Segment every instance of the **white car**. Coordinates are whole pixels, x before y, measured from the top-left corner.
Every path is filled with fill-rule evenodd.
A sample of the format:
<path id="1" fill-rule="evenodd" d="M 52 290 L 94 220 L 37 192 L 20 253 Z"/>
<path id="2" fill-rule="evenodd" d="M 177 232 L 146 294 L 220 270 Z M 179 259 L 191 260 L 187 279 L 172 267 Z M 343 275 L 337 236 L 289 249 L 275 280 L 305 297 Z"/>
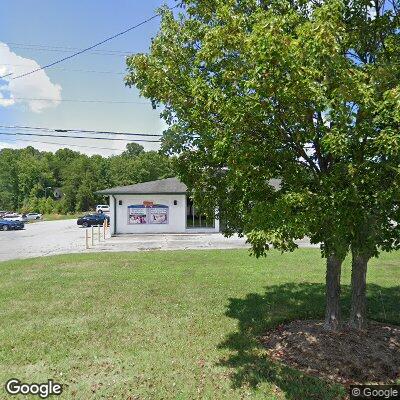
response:
<path id="1" fill-rule="evenodd" d="M 110 208 L 109 205 L 97 205 L 96 208 L 96 212 L 99 213 L 99 212 L 108 213 L 110 212 Z"/>
<path id="2" fill-rule="evenodd" d="M 42 219 L 42 214 L 38 213 L 28 213 L 27 215 L 26 213 L 27 220 L 30 221 L 34 220 L 38 220 Z"/>
<path id="3" fill-rule="evenodd" d="M 12 213 L 14 214 L 6 214 L 3 218 L 4 220 L 13 221 L 27 222 L 28 220 L 26 215 L 24 214 L 18 214 Z"/>

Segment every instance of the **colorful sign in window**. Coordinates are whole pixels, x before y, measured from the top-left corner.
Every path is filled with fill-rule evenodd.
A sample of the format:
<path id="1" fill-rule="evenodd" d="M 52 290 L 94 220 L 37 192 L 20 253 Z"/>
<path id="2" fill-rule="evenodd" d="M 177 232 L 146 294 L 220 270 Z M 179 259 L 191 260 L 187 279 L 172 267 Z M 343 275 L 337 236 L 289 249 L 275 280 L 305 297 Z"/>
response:
<path id="1" fill-rule="evenodd" d="M 132 225 L 135 224 L 168 224 L 169 214 L 168 216 L 169 207 L 165 205 L 159 204 L 154 204 L 151 202 L 145 202 L 140 205 L 132 205 L 128 206 L 128 224 Z"/>

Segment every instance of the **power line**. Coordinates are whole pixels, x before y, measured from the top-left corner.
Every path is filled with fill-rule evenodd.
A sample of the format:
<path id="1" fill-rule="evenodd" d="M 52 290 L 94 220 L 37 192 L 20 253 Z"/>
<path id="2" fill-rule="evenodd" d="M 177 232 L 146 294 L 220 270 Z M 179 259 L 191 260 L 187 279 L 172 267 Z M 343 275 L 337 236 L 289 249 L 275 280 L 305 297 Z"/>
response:
<path id="1" fill-rule="evenodd" d="M 109 100 L 97 100 L 75 99 L 66 99 L 44 98 L 36 98 L 16 97 L 12 97 L 8 99 L 3 98 L 3 100 L 16 100 L 37 101 L 43 101 L 64 102 L 69 102 L 90 103 L 94 103 L 115 104 L 131 104 L 150 105 L 150 102 L 140 102 L 116 100 L 117 101 Z"/>
<path id="2" fill-rule="evenodd" d="M 11 75 L 13 75 L 13 72 L 11 72 L 7 74 L 0 77 L 0 79 L 2 79 Z"/>
<path id="3" fill-rule="evenodd" d="M 52 68 L 52 70 L 57 70 L 71 72 L 77 72 L 92 73 L 107 74 L 123 75 L 127 74 L 124 72 L 110 71 L 90 70 L 80 69 L 76 69 L 60 68 L 54 67 L 56 68 Z M 0 65 L 5 66 L 25 67 L 30 68 L 30 66 L 26 64 L 13 64 L 1 63 L 0 61 Z"/>
<path id="4" fill-rule="evenodd" d="M 69 144 L 53 142 L 43 141 L 39 141 L 31 139 L 29 139 L 29 143 L 49 144 L 56 145 L 63 147 L 63 146 L 68 147 L 75 147 L 86 148 L 102 150 L 117 151 L 120 149 L 113 149 L 109 147 L 100 147 L 83 145 L 73 144 Z M 23 139 L 8 139 L 0 138 L 0 143 L 3 142 L 13 143 L 17 141 L 22 142 L 27 142 L 27 140 Z"/>
<path id="5" fill-rule="evenodd" d="M 122 135 L 131 136 L 159 137 L 164 136 L 161 134 L 156 134 L 136 133 L 124 132 L 106 131 L 92 130 L 74 129 L 70 129 L 48 128 L 42 127 L 20 126 L 12 126 L 0 125 L 0 128 L 7 129 L 15 129 L 32 130 L 36 130 L 61 133 L 72 132 L 96 134 Z"/>
<path id="6" fill-rule="evenodd" d="M 67 47 L 60 47 L 54 46 L 56 47 L 41 45 L 20 44 L 9 42 L 6 45 L 10 45 L 14 48 L 37 51 L 55 52 L 68 53 L 80 51 L 85 50 L 81 48 Z M 88 53 L 97 55 L 118 56 L 128 56 L 132 54 L 132 51 L 126 51 L 108 50 L 100 51 L 96 50 L 94 51 L 85 51 Z"/>
<path id="7" fill-rule="evenodd" d="M 32 74 L 41 70 L 45 69 L 62 62 L 77 56 L 92 49 L 101 45 L 116 38 L 129 32 L 149 22 L 156 18 L 161 14 L 157 13 L 143 21 L 133 26 L 132 26 L 125 30 L 105 39 L 86 48 L 76 52 L 68 56 L 41 67 L 15 77 L 11 78 L 13 80 L 21 78 Z M 171 10 L 181 5 L 180 4 L 168 9 Z M 0 78 L 3 78 L 11 74 L 6 75 L 1 77 Z"/>
<path id="8" fill-rule="evenodd" d="M 159 143 L 160 143 L 160 140 L 135 139 L 135 140 L 119 138 L 92 137 L 82 136 L 57 135 L 45 134 L 22 133 L 18 132 L 19 133 L 13 132 L 14 133 L 8 132 L 0 132 L 0 135 L 17 136 L 28 136 L 43 137 L 64 138 L 79 139 L 98 140 L 115 141 L 136 142 Z"/>
<path id="9" fill-rule="evenodd" d="M 7 45 L 20 46 L 28 47 L 41 48 L 46 48 L 59 50 L 59 49 L 63 50 L 76 51 L 84 50 L 81 48 L 79 48 L 71 46 L 61 46 L 48 44 L 26 43 L 19 43 L 6 41 L 2 41 Z M 120 50 L 104 49 L 104 51 L 118 53 L 129 53 L 133 50 Z M 97 51 L 99 50 L 95 50 L 93 51 Z"/>
<path id="10" fill-rule="evenodd" d="M 33 51 L 52 52 L 63 53 L 70 53 L 73 51 L 67 50 L 48 49 L 44 48 L 34 48 L 19 46 L 13 46 L 14 49 L 24 50 Z M 133 53 L 119 53 L 121 54 L 115 53 L 110 53 L 97 51 L 97 52 L 92 51 L 92 52 L 87 51 L 86 54 L 95 55 L 108 56 L 127 57 L 131 55 Z"/>

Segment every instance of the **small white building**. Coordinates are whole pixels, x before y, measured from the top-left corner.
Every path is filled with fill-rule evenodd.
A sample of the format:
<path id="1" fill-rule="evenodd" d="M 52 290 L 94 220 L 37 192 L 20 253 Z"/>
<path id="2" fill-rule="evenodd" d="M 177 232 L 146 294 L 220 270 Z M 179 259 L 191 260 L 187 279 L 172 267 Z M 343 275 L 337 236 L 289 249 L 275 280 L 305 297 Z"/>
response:
<path id="1" fill-rule="evenodd" d="M 99 194 L 109 196 L 110 202 L 110 222 L 112 234 L 172 233 L 210 233 L 219 232 L 219 221 L 215 219 L 210 220 L 196 212 L 195 206 L 187 193 L 187 186 L 176 178 L 165 179 L 131 185 L 112 188 L 95 192 Z"/>

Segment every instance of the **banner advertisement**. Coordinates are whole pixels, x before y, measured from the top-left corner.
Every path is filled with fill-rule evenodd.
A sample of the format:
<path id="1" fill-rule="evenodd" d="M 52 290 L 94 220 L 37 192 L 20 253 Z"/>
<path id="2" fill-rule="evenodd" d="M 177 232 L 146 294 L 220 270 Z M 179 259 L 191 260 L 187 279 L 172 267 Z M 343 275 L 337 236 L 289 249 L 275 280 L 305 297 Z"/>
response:
<path id="1" fill-rule="evenodd" d="M 169 207 L 165 205 L 159 204 L 154 204 L 151 202 L 145 202 L 142 204 L 132 205 L 128 206 L 128 225 L 139 224 L 168 224 L 168 215 Z"/>
<path id="2" fill-rule="evenodd" d="M 156 205 L 149 208 L 149 223 L 154 224 L 167 224 L 168 222 L 168 206 L 160 205 Z"/>
<path id="3" fill-rule="evenodd" d="M 133 206 L 128 206 L 128 224 L 146 224 L 147 222 L 147 208 L 142 205 L 131 205 Z"/>

